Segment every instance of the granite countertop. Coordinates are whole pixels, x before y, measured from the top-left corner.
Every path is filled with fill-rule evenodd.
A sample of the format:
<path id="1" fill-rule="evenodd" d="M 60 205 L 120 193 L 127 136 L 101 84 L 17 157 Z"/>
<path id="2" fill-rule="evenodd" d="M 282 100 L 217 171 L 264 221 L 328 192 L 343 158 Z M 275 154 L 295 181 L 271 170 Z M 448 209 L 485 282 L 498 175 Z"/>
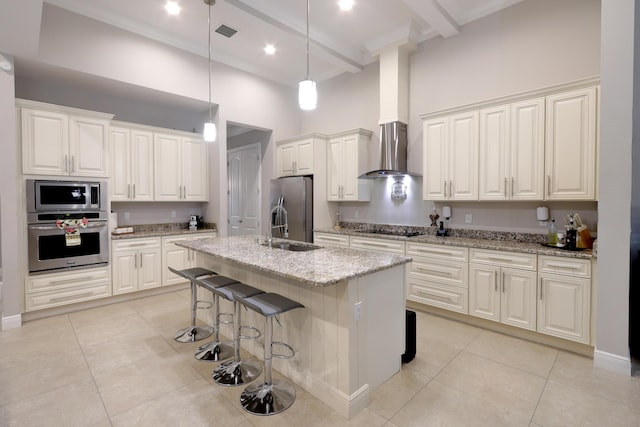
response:
<path id="1" fill-rule="evenodd" d="M 413 242 L 484 249 L 497 250 L 545 255 L 560 256 L 572 258 L 586 259 L 590 259 L 594 258 L 593 250 L 589 249 L 572 251 L 560 248 L 547 247 L 537 242 L 527 241 L 522 241 L 514 239 L 506 239 L 502 233 L 495 233 L 496 237 L 501 236 L 497 239 L 474 237 L 459 237 L 451 236 L 441 237 L 430 234 L 426 234 L 409 237 L 376 233 L 368 233 L 367 230 L 362 231 L 354 228 L 343 227 L 337 230 L 334 228 L 325 228 L 313 230 L 318 232 L 343 235 L 368 237 L 371 238 L 381 238 L 395 240 L 402 240 L 408 242 Z M 490 237 L 495 234 L 491 232 L 485 232 L 484 235 Z"/>
<path id="2" fill-rule="evenodd" d="M 411 262 L 411 257 L 372 252 L 354 249 L 327 246 L 315 250 L 305 251 L 291 251 L 280 249 L 276 247 L 279 242 L 292 242 L 288 240 L 280 239 L 273 239 L 273 249 L 256 243 L 256 238 L 263 239 L 256 235 L 248 236 L 209 238 L 180 242 L 176 245 L 199 251 L 224 261 L 228 261 L 314 286 L 327 286 L 334 285 L 343 280 L 348 280 Z M 302 245 L 310 245 L 302 242 L 293 242 Z"/>
<path id="3" fill-rule="evenodd" d="M 112 240 L 117 240 L 138 238 L 157 237 L 177 235 L 192 235 L 204 233 L 208 233 L 217 232 L 217 229 L 199 229 L 195 231 L 192 231 L 187 228 L 170 228 L 168 229 L 144 230 L 136 230 L 132 233 L 122 234 L 112 234 L 111 237 Z"/>

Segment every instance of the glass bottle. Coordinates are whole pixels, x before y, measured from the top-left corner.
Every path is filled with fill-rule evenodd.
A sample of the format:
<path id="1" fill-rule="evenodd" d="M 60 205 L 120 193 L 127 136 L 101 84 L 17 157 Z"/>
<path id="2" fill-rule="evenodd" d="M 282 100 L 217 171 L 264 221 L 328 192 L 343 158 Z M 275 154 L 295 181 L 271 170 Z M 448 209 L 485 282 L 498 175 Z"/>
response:
<path id="1" fill-rule="evenodd" d="M 554 218 L 552 219 L 549 225 L 548 234 L 548 244 L 552 246 L 557 246 L 558 242 L 558 236 Z"/>

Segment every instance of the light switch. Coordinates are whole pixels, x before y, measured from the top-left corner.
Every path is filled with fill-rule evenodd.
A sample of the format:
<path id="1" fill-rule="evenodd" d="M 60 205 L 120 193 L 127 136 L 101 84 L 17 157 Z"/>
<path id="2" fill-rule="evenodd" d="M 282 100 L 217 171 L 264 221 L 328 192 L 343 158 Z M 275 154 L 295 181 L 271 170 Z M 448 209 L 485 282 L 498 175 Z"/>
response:
<path id="1" fill-rule="evenodd" d="M 472 214 L 465 214 L 465 224 L 472 224 Z"/>

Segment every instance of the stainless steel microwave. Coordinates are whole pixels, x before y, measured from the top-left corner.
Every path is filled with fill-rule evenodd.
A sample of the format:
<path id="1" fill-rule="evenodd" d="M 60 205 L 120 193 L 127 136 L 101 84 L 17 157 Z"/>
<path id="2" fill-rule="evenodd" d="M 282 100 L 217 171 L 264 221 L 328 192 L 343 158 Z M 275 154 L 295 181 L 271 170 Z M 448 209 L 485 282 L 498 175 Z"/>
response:
<path id="1" fill-rule="evenodd" d="M 48 212 L 76 212 L 81 211 L 86 212 L 106 210 L 106 183 L 98 181 L 91 182 L 79 181 L 47 180 L 41 180 L 27 179 L 26 184 L 27 206 L 27 213 Z"/>

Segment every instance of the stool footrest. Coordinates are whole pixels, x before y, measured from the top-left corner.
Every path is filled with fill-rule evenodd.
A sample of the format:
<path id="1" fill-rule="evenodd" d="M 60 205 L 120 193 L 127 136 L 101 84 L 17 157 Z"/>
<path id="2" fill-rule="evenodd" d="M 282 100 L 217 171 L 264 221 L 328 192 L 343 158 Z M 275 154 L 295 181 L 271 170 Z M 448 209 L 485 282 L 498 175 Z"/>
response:
<path id="1" fill-rule="evenodd" d="M 196 300 L 196 309 L 210 309 L 213 305 L 213 303 L 209 301 L 202 300 L 198 300 L 197 302 Z"/>
<path id="2" fill-rule="evenodd" d="M 218 313 L 218 319 L 219 323 L 224 324 L 232 324 L 233 322 L 233 313 L 228 312 Z M 229 319 L 227 320 L 221 320 L 222 317 L 229 317 Z"/>
<path id="3" fill-rule="evenodd" d="M 289 359 L 294 357 L 296 353 L 292 346 L 286 343 L 277 341 L 273 341 L 271 345 L 272 345 L 272 349 L 274 346 L 278 346 L 286 348 L 290 353 L 291 354 L 283 354 L 272 352 L 272 357 L 284 359 Z"/>
<path id="4" fill-rule="evenodd" d="M 262 335 L 261 331 L 257 328 L 256 327 L 244 325 L 240 327 L 241 331 L 242 329 L 246 329 L 255 332 L 255 335 L 244 335 L 242 334 L 238 337 L 241 339 L 257 339 L 261 337 Z"/>

